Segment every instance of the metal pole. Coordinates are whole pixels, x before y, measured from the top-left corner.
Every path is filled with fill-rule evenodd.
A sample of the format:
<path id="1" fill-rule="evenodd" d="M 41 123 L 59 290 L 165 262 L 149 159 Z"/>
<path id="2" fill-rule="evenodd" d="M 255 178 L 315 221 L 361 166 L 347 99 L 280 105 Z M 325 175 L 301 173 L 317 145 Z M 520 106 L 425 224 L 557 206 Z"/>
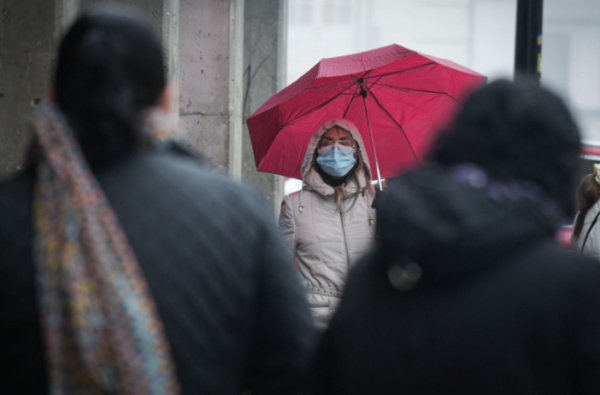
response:
<path id="1" fill-rule="evenodd" d="M 515 78 L 525 77 L 539 82 L 541 78 L 541 60 L 542 38 L 543 0 L 518 0 L 517 9 L 515 56 Z"/>

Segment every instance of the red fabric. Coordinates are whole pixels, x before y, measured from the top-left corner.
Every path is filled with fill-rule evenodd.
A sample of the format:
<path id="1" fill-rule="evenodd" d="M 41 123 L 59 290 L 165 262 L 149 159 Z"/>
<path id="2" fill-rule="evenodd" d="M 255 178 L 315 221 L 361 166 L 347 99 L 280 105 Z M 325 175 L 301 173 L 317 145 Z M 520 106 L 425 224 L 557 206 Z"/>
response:
<path id="1" fill-rule="evenodd" d="M 450 61 L 418 53 L 397 45 L 391 45 L 374 50 L 342 57 L 324 59 L 295 82 L 272 97 L 247 120 L 258 170 L 301 179 L 300 168 L 311 136 L 324 121 L 334 118 L 347 118 L 357 126 L 365 142 L 374 179 L 376 176 L 376 160 L 383 178 L 388 178 L 421 162 L 433 137 L 445 124 L 465 94 L 486 81 L 486 77 Z"/>

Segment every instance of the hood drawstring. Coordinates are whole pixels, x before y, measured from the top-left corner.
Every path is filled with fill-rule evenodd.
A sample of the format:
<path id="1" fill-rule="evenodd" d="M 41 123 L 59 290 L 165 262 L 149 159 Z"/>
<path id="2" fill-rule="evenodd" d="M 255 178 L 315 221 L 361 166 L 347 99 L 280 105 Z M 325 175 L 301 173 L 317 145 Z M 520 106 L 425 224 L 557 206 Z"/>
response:
<path id="1" fill-rule="evenodd" d="M 302 215 L 304 208 L 304 206 L 302 204 L 302 195 L 305 185 L 304 181 L 302 184 L 302 186 L 300 192 L 300 196 L 299 203 L 300 201 L 299 210 Z"/>

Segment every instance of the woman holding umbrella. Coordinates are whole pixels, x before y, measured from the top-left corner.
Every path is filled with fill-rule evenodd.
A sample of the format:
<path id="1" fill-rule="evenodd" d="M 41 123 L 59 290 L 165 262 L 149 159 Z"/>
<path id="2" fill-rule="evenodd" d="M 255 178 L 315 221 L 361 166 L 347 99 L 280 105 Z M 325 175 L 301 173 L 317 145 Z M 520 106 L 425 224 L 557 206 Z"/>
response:
<path id="1" fill-rule="evenodd" d="M 382 179 L 394 177 L 401 172 L 420 164 L 432 140 L 458 106 L 465 94 L 486 81 L 486 77 L 453 62 L 423 54 L 395 44 L 369 51 L 340 57 L 323 59 L 296 81 L 273 96 L 247 119 L 257 170 L 304 180 L 303 190 L 283 199 L 280 223 L 285 236 L 296 251 L 300 273 L 306 285 L 313 313 L 319 326 L 323 328 L 337 306 L 348 270 L 358 256 L 368 248 L 374 237 L 374 211 L 371 207 L 375 192 L 369 187 L 372 174 L 382 186 Z M 345 145 L 350 141 L 354 147 Z"/>
<path id="2" fill-rule="evenodd" d="M 371 172 L 368 159 L 360 133 L 353 123 L 344 119 L 333 119 L 323 123 L 313 135 L 308 145 L 302 166 L 303 185 L 302 190 L 287 196 L 283 199 L 279 221 L 284 237 L 295 251 L 300 275 L 306 287 L 313 316 L 317 327 L 324 329 L 339 303 L 349 269 L 354 263 L 371 245 L 375 236 L 375 211 L 371 206 L 376 192 L 371 185 Z"/>

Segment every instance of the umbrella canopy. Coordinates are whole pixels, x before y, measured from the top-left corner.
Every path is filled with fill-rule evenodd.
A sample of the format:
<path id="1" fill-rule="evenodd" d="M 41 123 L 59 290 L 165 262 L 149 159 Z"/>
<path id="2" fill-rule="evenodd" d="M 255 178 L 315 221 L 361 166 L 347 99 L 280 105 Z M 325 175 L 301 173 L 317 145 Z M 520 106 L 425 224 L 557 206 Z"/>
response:
<path id="1" fill-rule="evenodd" d="M 377 170 L 379 177 L 385 178 L 396 175 L 404 169 L 420 163 L 433 137 L 445 124 L 465 93 L 486 81 L 486 77 L 450 61 L 422 54 L 397 45 L 389 46 L 348 56 L 324 59 L 295 82 L 272 97 L 247 120 L 255 158 L 257 170 L 302 179 L 301 166 L 311 136 L 324 121 L 335 118 L 344 118 L 354 122 L 364 139 L 372 170 Z"/>

